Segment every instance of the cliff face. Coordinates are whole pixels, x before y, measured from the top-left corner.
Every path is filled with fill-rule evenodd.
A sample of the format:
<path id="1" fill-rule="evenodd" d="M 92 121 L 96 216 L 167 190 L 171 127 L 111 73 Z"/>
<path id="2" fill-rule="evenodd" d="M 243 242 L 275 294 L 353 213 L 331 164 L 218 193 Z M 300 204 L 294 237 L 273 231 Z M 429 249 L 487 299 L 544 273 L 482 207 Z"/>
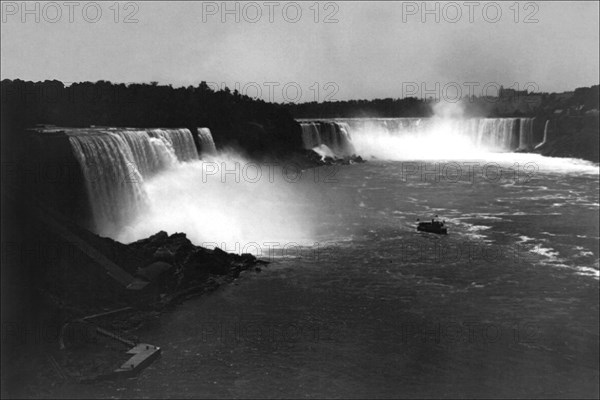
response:
<path id="1" fill-rule="evenodd" d="M 545 144 L 536 150 L 540 154 L 553 157 L 568 157 L 579 158 L 595 162 L 600 162 L 599 147 L 600 127 L 598 114 L 588 116 L 578 116 L 554 118 L 549 120 L 547 139 Z"/>
<path id="2" fill-rule="evenodd" d="M 272 114 L 260 120 L 251 119 L 231 121 L 224 125 L 214 125 L 211 129 L 217 148 L 231 148 L 253 159 L 276 158 L 284 158 L 301 149 L 302 149 L 301 132 L 300 124 L 285 113 L 283 114 Z"/>

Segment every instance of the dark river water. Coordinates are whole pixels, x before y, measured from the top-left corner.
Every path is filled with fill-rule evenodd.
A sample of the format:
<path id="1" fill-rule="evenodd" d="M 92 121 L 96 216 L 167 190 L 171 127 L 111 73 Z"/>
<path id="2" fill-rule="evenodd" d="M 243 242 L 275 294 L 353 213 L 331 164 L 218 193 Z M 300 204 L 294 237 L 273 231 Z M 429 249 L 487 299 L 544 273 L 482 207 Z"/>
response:
<path id="1" fill-rule="evenodd" d="M 481 163 L 469 171 L 461 161 L 372 162 L 320 170 L 320 182 L 298 184 L 319 186 L 318 198 L 304 208 L 304 221 L 314 227 L 314 244 L 261 254 L 272 262 L 259 273 L 247 270 L 233 283 L 209 295 L 189 301 L 168 312 L 138 334 L 142 341 L 162 346 L 162 357 L 134 379 L 64 387 L 58 395 L 117 397 L 445 397 L 598 396 L 598 337 L 599 183 L 597 166 L 569 160 L 554 160 L 532 155 L 515 155 Z M 416 232 L 415 218 L 428 219 L 434 215 L 446 221 L 448 236 Z M 284 218 L 276 214 L 262 218 Z"/>

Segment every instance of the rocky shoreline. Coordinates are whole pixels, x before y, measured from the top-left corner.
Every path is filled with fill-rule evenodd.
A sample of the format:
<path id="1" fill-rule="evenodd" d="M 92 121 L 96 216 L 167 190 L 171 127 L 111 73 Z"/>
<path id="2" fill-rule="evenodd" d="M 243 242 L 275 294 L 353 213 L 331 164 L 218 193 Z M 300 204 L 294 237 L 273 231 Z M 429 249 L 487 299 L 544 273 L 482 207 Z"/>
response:
<path id="1" fill-rule="evenodd" d="M 187 299 L 209 293 L 238 278 L 242 271 L 260 272 L 268 262 L 260 260 L 250 254 L 231 254 L 216 248 L 212 250 L 193 245 L 184 233 L 168 234 L 162 231 L 150 237 L 126 245 L 82 230 L 77 234 L 145 285 L 141 290 L 124 290 L 117 282 L 102 271 L 102 267 L 84 262 L 85 255 L 77 255 L 65 244 L 36 289 L 36 299 L 41 312 L 36 319 L 23 324 L 3 325 L 3 344 L 10 349 L 3 357 L 3 363 L 10 363 L 2 396 L 19 397 L 42 396 L 58 385 L 91 382 L 108 377 L 131 356 L 126 353 L 131 344 L 143 343 L 143 338 L 137 335 L 157 320 L 161 314 Z M 57 266 L 64 270 L 61 275 Z"/>

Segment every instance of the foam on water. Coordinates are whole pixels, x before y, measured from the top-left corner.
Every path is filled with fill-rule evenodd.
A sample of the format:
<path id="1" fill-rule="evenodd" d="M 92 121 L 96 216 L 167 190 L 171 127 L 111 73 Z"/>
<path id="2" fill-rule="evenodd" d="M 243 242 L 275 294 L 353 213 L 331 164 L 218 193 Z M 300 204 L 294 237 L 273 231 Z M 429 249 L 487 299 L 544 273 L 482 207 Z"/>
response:
<path id="1" fill-rule="evenodd" d="M 561 255 L 559 251 L 552 247 L 541 243 L 548 243 L 549 239 L 537 239 L 520 234 L 518 244 L 527 245 L 529 253 L 542 257 L 536 262 L 542 265 L 546 265 L 556 268 L 565 268 L 574 270 L 577 275 L 589 276 L 600 280 L 600 273 L 597 261 L 593 267 L 582 265 L 577 260 L 568 260 Z M 595 254 L 582 246 L 573 246 L 577 257 L 589 258 Z M 547 232 L 542 232 L 542 234 L 547 234 Z M 553 237 L 558 235 L 549 235 Z"/>
<path id="2" fill-rule="evenodd" d="M 212 156 L 205 156 L 203 160 L 177 165 L 144 182 L 144 188 L 148 196 L 148 206 L 137 219 L 123 228 L 116 239 L 127 242 L 143 238 L 162 230 L 172 233 L 183 232 L 196 244 L 208 247 L 219 247 L 231 252 L 250 252 L 254 243 L 264 249 L 266 243 L 277 243 L 279 248 L 290 243 L 311 245 L 312 227 L 304 215 L 308 212 L 301 196 L 302 186 L 284 181 L 282 171 L 273 170 L 272 182 L 267 174 L 267 168 L 262 166 L 262 178 L 255 182 L 243 178 L 237 179 L 235 173 L 223 175 L 222 171 L 240 171 L 249 162 L 237 155 L 223 153 Z"/>

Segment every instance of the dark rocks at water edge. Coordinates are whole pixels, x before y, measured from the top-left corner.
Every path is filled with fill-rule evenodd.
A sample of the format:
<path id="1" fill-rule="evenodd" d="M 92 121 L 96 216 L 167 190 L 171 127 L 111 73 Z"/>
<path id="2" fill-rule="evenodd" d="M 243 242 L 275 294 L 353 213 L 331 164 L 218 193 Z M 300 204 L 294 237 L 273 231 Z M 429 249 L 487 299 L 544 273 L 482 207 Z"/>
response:
<path id="1" fill-rule="evenodd" d="M 136 277 L 149 283 L 148 287 L 142 290 L 142 297 L 147 300 L 146 306 L 161 307 L 216 288 L 222 284 L 233 280 L 239 276 L 241 271 L 263 264 L 268 264 L 249 253 L 239 255 L 226 252 L 218 248 L 212 250 L 195 245 L 187 238 L 185 233 L 175 233 L 169 236 L 165 231 L 161 231 L 148 238 L 124 245 L 106 238 L 101 239 L 108 243 L 113 242 L 115 247 L 112 254 L 119 258 L 119 249 L 123 249 L 136 256 L 137 262 L 126 267 L 130 273 Z"/>
<path id="2" fill-rule="evenodd" d="M 249 254 L 235 255 L 217 248 L 213 250 L 194 245 L 183 233 L 168 234 L 162 231 L 148 238 L 127 244 L 99 236 L 67 221 L 56 222 L 60 229 L 50 224 L 31 208 L 15 206 L 14 220 L 4 221 L 14 227 L 6 250 L 10 252 L 3 260 L 3 298 L 11 307 L 3 311 L 3 355 L 12 368 L 8 376 L 10 393 L 18 397 L 47 397 L 46 391 L 64 382 L 75 382 L 112 372 L 132 356 L 125 352 L 131 347 L 100 331 L 109 332 L 132 343 L 144 342 L 142 328 L 159 322 L 160 312 L 191 297 L 207 293 L 237 278 L 242 271 L 249 269 L 254 273 L 266 263 Z M 138 290 L 129 289 L 114 277 L 115 266 L 122 276 L 128 276 L 144 287 Z M 59 231 L 70 231 L 69 235 L 60 236 Z M 164 343 L 151 343 L 160 347 Z"/>
<path id="3" fill-rule="evenodd" d="M 361 156 L 357 155 L 353 155 L 348 157 L 340 158 L 336 158 L 334 159 L 330 157 L 325 157 L 324 162 L 328 164 L 329 165 L 339 164 L 340 165 L 349 165 L 357 163 L 362 163 L 366 162 Z"/>
<path id="4" fill-rule="evenodd" d="M 135 252 L 140 259 L 142 265 L 136 268 L 134 275 L 147 281 L 154 287 L 154 292 L 160 296 L 156 298 L 158 304 L 164 305 L 214 288 L 225 282 L 230 281 L 238 277 L 241 271 L 248 269 L 267 262 L 260 260 L 248 253 L 239 255 L 226 252 L 218 248 L 212 250 L 193 245 L 184 233 L 176 233 L 169 236 L 166 232 L 162 231 L 150 237 L 127 245 L 128 250 Z"/>
<path id="5" fill-rule="evenodd" d="M 114 278 L 98 259 L 91 258 L 79 248 L 68 243 L 60 243 L 61 249 L 42 269 L 38 270 L 34 285 L 38 304 L 36 308 L 43 310 L 44 317 L 59 325 L 91 315 L 130 306 L 133 311 L 115 328 L 126 331 L 143 323 L 145 313 L 159 312 L 168 306 L 176 304 L 188 298 L 209 292 L 239 277 L 241 272 L 267 263 L 250 254 L 239 255 L 226 252 L 218 248 L 212 250 L 195 245 L 182 233 L 168 234 L 162 231 L 148 238 L 127 244 L 96 235 L 86 230 L 71 226 L 74 234 L 135 280 L 141 289 L 133 290 Z M 107 321 L 107 328 L 115 327 L 111 316 Z"/>
<path id="6" fill-rule="evenodd" d="M 335 165 L 349 165 L 358 163 L 362 163 L 367 162 L 360 156 L 354 154 L 350 156 L 338 157 L 333 158 L 328 156 L 323 157 L 313 150 L 304 150 L 303 157 L 308 161 L 310 166 Z"/>

